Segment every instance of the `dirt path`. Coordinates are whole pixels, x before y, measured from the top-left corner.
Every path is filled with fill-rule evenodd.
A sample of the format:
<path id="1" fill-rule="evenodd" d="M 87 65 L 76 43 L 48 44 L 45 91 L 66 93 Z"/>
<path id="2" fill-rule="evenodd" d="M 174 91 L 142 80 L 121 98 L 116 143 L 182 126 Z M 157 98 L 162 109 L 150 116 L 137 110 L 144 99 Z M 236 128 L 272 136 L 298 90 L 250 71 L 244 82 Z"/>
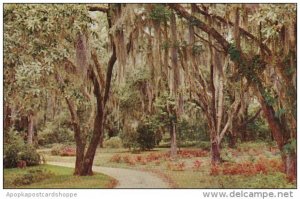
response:
<path id="1" fill-rule="evenodd" d="M 114 188 L 170 188 L 169 185 L 160 178 L 157 176 L 151 173 L 135 170 L 131 169 L 117 168 L 103 167 L 97 166 L 93 166 L 93 171 L 98 172 L 105 174 L 114 178 L 119 182 L 117 186 Z M 47 164 L 61 166 L 74 168 L 74 163 L 54 162 L 47 162 Z"/>

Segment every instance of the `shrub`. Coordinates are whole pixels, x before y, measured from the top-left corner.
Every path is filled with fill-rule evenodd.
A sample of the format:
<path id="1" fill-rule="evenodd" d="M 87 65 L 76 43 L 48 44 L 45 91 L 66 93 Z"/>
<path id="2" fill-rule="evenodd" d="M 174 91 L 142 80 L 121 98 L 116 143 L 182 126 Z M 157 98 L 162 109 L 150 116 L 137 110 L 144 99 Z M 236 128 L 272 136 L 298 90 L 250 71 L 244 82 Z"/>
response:
<path id="1" fill-rule="evenodd" d="M 53 146 L 51 150 L 51 154 L 53 155 L 68 156 L 75 156 L 76 154 L 76 149 L 73 147 L 66 145 L 57 144 Z"/>
<path id="2" fill-rule="evenodd" d="M 49 144 L 58 143 L 63 143 L 74 142 L 74 135 L 73 131 L 69 128 L 68 121 L 68 115 L 64 112 L 61 113 L 55 116 L 54 120 L 50 122 L 47 122 L 40 132 L 38 132 L 38 144 L 44 146 Z"/>
<path id="3" fill-rule="evenodd" d="M 142 156 L 138 155 L 137 157 L 136 155 L 136 162 L 142 162 L 143 159 Z"/>
<path id="4" fill-rule="evenodd" d="M 111 137 L 110 139 L 106 140 L 105 140 L 103 144 L 105 148 L 121 148 L 122 146 L 122 140 L 118 137 Z"/>
<path id="5" fill-rule="evenodd" d="M 12 168 L 17 167 L 18 162 L 20 161 L 24 161 L 26 162 L 26 166 L 31 166 L 40 164 L 40 155 L 38 154 L 33 146 L 25 144 L 25 143 L 21 136 L 17 134 L 13 133 L 12 133 L 9 138 L 7 138 L 6 142 L 4 145 L 4 167 L 7 168 Z"/>
<path id="6" fill-rule="evenodd" d="M 121 141 L 122 139 L 122 144 L 124 147 L 129 149 L 129 150 L 133 149 L 136 150 L 138 148 L 139 144 L 137 143 L 137 139 L 138 135 L 136 131 L 133 129 L 128 129 L 125 131 L 124 129 L 120 135 Z"/>
<path id="7" fill-rule="evenodd" d="M 26 173 L 21 176 L 14 179 L 13 184 L 17 186 L 26 185 L 33 184 L 31 183 L 39 182 L 50 177 L 54 175 L 52 172 L 46 170 L 40 169 L 34 169 L 30 170 Z"/>
<path id="8" fill-rule="evenodd" d="M 63 146 L 64 145 L 58 144 L 54 145 L 51 149 L 51 155 L 60 155 L 61 150 Z"/>
<path id="9" fill-rule="evenodd" d="M 207 151 L 199 150 L 180 150 L 182 151 L 178 151 L 178 155 L 183 158 L 199 157 L 204 157 L 208 156 L 208 152 Z"/>
<path id="10" fill-rule="evenodd" d="M 200 149 L 209 151 L 211 146 L 210 142 L 203 141 L 201 142 L 198 144 L 197 143 L 197 147 L 201 148 Z"/>
<path id="11" fill-rule="evenodd" d="M 122 157 L 120 155 L 116 154 L 112 156 L 110 160 L 110 162 L 114 162 L 119 163 L 122 161 Z"/>
<path id="12" fill-rule="evenodd" d="M 222 165 L 218 166 L 212 166 L 211 169 L 211 175 L 218 175 L 222 173 L 222 174 L 227 175 L 243 175 L 248 176 L 260 174 L 267 174 L 277 172 L 283 172 L 284 168 L 283 164 L 280 160 L 272 159 L 270 160 L 266 158 L 261 157 L 257 162 L 251 162 L 231 163 L 227 162 Z"/>
<path id="13" fill-rule="evenodd" d="M 26 145 L 25 145 L 22 151 L 19 152 L 19 156 L 20 160 L 22 160 L 26 162 L 26 166 L 34 166 L 40 164 L 41 159 L 40 155 L 36 152 L 35 148 L 32 147 L 34 146 Z"/>
<path id="14" fill-rule="evenodd" d="M 137 141 L 141 150 L 149 150 L 154 148 L 156 144 L 156 135 L 154 131 L 150 126 L 151 125 L 141 124 L 140 124 L 137 129 L 138 136 Z"/>
<path id="15" fill-rule="evenodd" d="M 76 149 L 72 147 L 68 146 L 64 146 L 61 151 L 60 154 L 62 156 L 76 156 Z"/>
<path id="16" fill-rule="evenodd" d="M 168 162 L 167 167 L 169 170 L 176 171 L 184 171 L 186 166 L 185 163 L 186 162 L 180 162 L 176 163 Z"/>
<path id="17" fill-rule="evenodd" d="M 193 170 L 196 171 L 200 170 L 200 168 L 202 164 L 203 163 L 199 160 L 195 160 L 197 161 L 194 161 L 193 166 Z"/>
<path id="18" fill-rule="evenodd" d="M 220 172 L 220 167 L 217 165 L 212 165 L 211 168 L 210 175 L 214 176 L 219 175 L 221 171 Z"/>

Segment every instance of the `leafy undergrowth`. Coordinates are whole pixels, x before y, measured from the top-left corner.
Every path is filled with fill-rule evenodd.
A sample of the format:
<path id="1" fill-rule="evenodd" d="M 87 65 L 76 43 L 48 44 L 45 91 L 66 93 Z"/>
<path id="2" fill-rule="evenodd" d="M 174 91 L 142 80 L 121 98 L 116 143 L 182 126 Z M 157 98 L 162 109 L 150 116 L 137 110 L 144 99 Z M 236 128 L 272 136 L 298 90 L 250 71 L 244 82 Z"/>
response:
<path id="1" fill-rule="evenodd" d="M 187 148 L 182 149 L 177 158 L 173 160 L 169 157 L 168 149 L 163 149 L 159 148 L 152 151 L 146 151 L 138 154 L 134 154 L 124 149 L 101 149 L 97 151 L 94 165 L 99 166 L 111 167 L 130 168 L 151 171 L 167 177 L 178 188 L 294 188 L 297 186 L 288 182 L 285 176 L 281 171 L 282 167 L 280 156 L 277 149 L 271 148 L 262 143 L 243 143 L 236 149 L 222 148 L 222 157 L 228 161 L 218 168 L 218 175 L 211 175 L 211 169 L 209 152 L 203 150 Z M 76 160 L 72 157 L 62 157 L 45 155 L 48 161 L 74 162 Z"/>
<path id="2" fill-rule="evenodd" d="M 69 168 L 62 167 L 49 165 L 39 165 L 41 166 L 28 167 L 24 169 L 12 168 L 14 169 L 4 169 L 4 188 L 112 188 L 116 185 L 116 181 L 112 178 L 108 176 L 98 173 L 92 176 L 87 176 L 81 177 L 77 176 L 73 176 L 73 169 Z"/>
<path id="3" fill-rule="evenodd" d="M 174 170 L 184 170 L 185 166 L 185 162 L 176 163 L 172 163 L 173 161 L 171 157 L 169 152 L 152 152 L 145 155 L 139 155 L 127 154 L 123 155 L 119 154 L 115 154 L 111 157 L 109 161 L 115 163 L 124 163 L 133 166 L 138 164 L 141 165 L 153 164 L 157 166 L 161 165 L 162 162 L 168 162 L 168 168 L 170 169 L 174 168 Z M 177 159 L 188 159 L 202 157 L 206 157 L 209 155 L 207 151 L 201 150 L 192 150 L 188 149 L 190 150 L 184 150 L 178 151 Z M 195 164 L 199 164 L 195 167 L 199 167 L 200 165 L 199 166 L 200 161 Z"/>
<path id="4" fill-rule="evenodd" d="M 214 176 L 222 174 L 225 175 L 243 175 L 250 176 L 260 174 L 267 174 L 275 172 L 283 172 L 284 170 L 284 165 L 283 165 L 281 160 L 277 159 L 268 159 L 264 157 L 260 157 L 258 161 L 256 162 L 252 162 L 246 161 L 248 162 L 235 163 L 231 163 L 227 162 L 220 165 L 213 165 L 211 168 L 210 175 L 214 175 Z"/>

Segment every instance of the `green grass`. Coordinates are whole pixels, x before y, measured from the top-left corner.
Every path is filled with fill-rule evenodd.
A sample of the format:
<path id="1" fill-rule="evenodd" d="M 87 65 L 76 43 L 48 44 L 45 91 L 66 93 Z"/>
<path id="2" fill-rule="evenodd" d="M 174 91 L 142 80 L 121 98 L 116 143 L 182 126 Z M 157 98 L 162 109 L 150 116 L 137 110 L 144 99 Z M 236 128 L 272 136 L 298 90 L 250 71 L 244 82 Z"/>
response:
<path id="1" fill-rule="evenodd" d="M 48 165 L 39 165 L 41 166 L 28 167 L 24 169 L 15 168 L 9 169 L 4 169 L 4 188 L 112 188 L 113 182 L 114 184 L 114 179 L 110 177 L 103 174 L 97 173 L 92 176 L 73 176 L 73 169 L 64 167 Z M 42 181 L 33 183 L 29 185 L 16 186 L 12 182 L 17 178 L 27 173 L 32 169 L 41 169 L 46 170 L 54 174 L 51 177 Z"/>

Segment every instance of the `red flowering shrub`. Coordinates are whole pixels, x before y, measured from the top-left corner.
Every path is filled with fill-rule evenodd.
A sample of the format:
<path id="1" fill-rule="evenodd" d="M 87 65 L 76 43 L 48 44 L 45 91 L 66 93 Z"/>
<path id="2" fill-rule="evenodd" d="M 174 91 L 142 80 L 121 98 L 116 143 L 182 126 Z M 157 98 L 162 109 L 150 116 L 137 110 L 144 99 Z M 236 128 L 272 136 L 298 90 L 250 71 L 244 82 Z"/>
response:
<path id="1" fill-rule="evenodd" d="M 193 169 L 194 171 L 198 171 L 200 169 L 202 162 L 199 160 L 195 160 L 197 161 L 194 161 L 193 165 Z"/>
<path id="2" fill-rule="evenodd" d="M 143 157 L 139 155 L 137 156 L 136 157 L 136 162 L 141 162 L 143 158 L 141 158 Z"/>
<path id="3" fill-rule="evenodd" d="M 130 157 L 130 156 L 126 155 L 123 157 L 123 161 L 128 164 L 131 165 L 135 165 L 136 162 Z"/>
<path id="4" fill-rule="evenodd" d="M 122 157 L 120 155 L 116 154 L 112 156 L 110 160 L 110 162 L 120 163 L 122 161 Z"/>
<path id="5" fill-rule="evenodd" d="M 185 162 L 171 163 L 170 161 L 167 165 L 167 167 L 169 170 L 176 171 L 184 171 L 185 169 Z"/>
<path id="6" fill-rule="evenodd" d="M 244 175 L 249 176 L 258 174 L 262 173 L 263 174 L 267 174 L 271 172 L 282 172 L 284 168 L 282 162 L 279 160 L 263 158 L 260 158 L 257 162 L 253 163 L 254 162 L 231 163 L 225 163 L 217 167 L 212 165 L 211 170 L 211 175 L 217 175 L 223 173 L 221 174 L 228 175 Z"/>
<path id="7" fill-rule="evenodd" d="M 200 157 L 204 157 L 208 156 L 208 152 L 203 150 L 182 150 L 178 152 L 178 154 L 181 158 L 185 158 Z"/>
<path id="8" fill-rule="evenodd" d="M 68 146 L 64 147 L 63 147 L 60 152 L 60 155 L 63 156 L 75 156 L 76 154 L 76 149 Z"/>
<path id="9" fill-rule="evenodd" d="M 220 167 L 217 165 L 212 165 L 211 168 L 210 175 L 214 176 L 219 175 L 221 171 L 220 172 Z"/>

